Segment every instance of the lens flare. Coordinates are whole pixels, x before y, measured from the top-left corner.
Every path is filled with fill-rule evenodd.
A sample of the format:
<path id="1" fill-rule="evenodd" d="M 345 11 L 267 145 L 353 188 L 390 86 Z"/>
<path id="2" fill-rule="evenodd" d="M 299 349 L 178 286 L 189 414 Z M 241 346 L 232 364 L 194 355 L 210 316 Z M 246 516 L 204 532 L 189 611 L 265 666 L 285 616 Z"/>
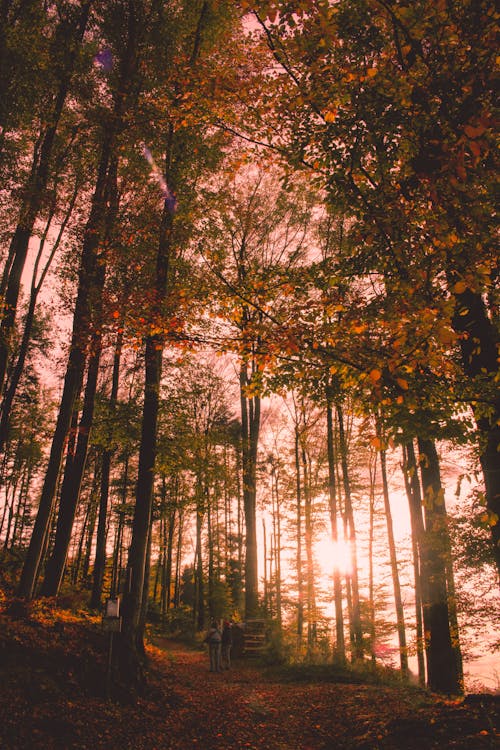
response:
<path id="1" fill-rule="evenodd" d="M 159 186 L 162 194 L 165 201 L 165 205 L 169 211 L 173 213 L 176 209 L 177 205 L 175 194 L 170 190 L 164 177 L 161 171 L 158 167 L 149 148 L 144 143 L 140 145 L 144 157 L 151 167 L 151 174 L 152 176 Z"/>

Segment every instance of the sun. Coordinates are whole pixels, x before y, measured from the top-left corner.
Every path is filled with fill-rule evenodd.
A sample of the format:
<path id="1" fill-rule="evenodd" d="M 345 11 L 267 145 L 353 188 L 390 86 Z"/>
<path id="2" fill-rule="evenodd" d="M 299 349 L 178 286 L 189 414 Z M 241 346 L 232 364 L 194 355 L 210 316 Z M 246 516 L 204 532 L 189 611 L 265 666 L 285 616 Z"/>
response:
<path id="1" fill-rule="evenodd" d="M 347 574 L 352 571 L 351 556 L 351 545 L 347 540 L 340 538 L 334 543 L 330 537 L 324 537 L 316 542 L 314 549 L 316 560 L 325 574 L 332 574 L 335 570 L 343 574 Z"/>

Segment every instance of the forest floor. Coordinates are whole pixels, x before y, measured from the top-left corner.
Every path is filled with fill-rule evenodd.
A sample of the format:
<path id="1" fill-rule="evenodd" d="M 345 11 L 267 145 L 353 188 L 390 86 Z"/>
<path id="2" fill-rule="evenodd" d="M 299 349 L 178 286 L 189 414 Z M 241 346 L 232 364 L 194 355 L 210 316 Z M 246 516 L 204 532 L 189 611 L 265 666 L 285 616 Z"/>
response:
<path id="1" fill-rule="evenodd" d="M 37 612 L 0 612 L 0 747 L 4 750 L 206 750 L 409 750 L 454 748 L 469 750 L 500 747 L 500 696 L 484 694 L 449 701 L 414 688 L 286 679 L 284 670 L 269 669 L 255 661 L 239 658 L 229 672 L 209 673 L 207 653 L 158 636 L 148 647 L 149 662 L 146 689 L 132 701 L 105 699 L 107 634 L 102 633 L 98 619 L 43 607 Z"/>

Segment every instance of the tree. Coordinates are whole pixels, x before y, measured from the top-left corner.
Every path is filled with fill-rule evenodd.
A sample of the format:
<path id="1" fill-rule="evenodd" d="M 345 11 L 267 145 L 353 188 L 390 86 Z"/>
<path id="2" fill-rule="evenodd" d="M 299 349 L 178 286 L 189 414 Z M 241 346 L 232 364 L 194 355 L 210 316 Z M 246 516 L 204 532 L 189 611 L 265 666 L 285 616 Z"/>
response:
<path id="1" fill-rule="evenodd" d="M 50 92 L 49 111 L 36 143 L 31 171 L 24 189 L 25 197 L 20 208 L 18 223 L 11 240 L 1 286 L 4 294 L 4 311 L 0 326 L 0 389 L 3 388 L 11 346 L 11 340 L 17 308 L 22 276 L 28 250 L 29 241 L 44 198 L 50 173 L 50 166 L 56 133 L 68 93 L 79 50 L 88 21 L 92 0 L 75 9 L 71 4 L 60 8 L 60 21 L 54 31 L 52 57 L 54 68 L 54 91 Z"/>
<path id="2" fill-rule="evenodd" d="M 245 584 L 246 618 L 255 617 L 258 609 L 257 530 L 256 507 L 257 456 L 261 414 L 261 399 L 264 371 L 274 361 L 274 350 L 280 347 L 269 336 L 268 319 L 278 316 L 279 307 L 286 303 L 287 288 L 284 282 L 287 271 L 296 266 L 303 255 L 308 224 L 310 201 L 298 188 L 289 196 L 279 181 L 279 173 L 267 176 L 260 170 L 243 169 L 221 186 L 225 201 L 211 212 L 207 235 L 213 241 L 203 249 L 205 258 L 218 282 L 219 297 L 216 312 L 221 319 L 229 321 L 236 330 L 236 340 L 228 336 L 227 347 L 237 350 L 239 358 L 240 398 L 242 436 L 243 490 L 246 535 Z M 274 306 L 272 316 L 268 307 L 272 299 Z"/>
<path id="3" fill-rule="evenodd" d="M 162 374 L 162 357 L 169 329 L 178 333 L 179 321 L 176 315 L 174 288 L 176 265 L 181 260 L 176 250 L 177 243 L 186 246 L 193 223 L 188 220 L 189 210 L 194 203 L 195 186 L 202 170 L 216 163 L 218 150 L 209 139 L 206 126 L 177 120 L 175 116 L 167 117 L 163 154 L 164 166 L 160 174 L 150 151 L 144 153 L 152 165 L 155 176 L 159 178 L 164 201 L 158 232 L 156 257 L 151 286 L 153 291 L 148 330 L 144 338 L 145 364 L 144 399 L 138 475 L 131 544 L 128 557 L 129 587 L 124 596 L 123 609 L 123 626 L 120 638 L 120 667 L 129 683 L 141 679 L 143 655 L 144 608 L 147 604 L 147 556 L 150 534 L 155 460 L 156 456 L 160 382 Z M 162 23 L 168 22 L 171 45 L 182 62 L 182 71 L 186 76 L 184 85 L 197 82 L 197 65 L 208 28 L 213 33 L 216 20 L 221 23 L 223 8 L 216 14 L 208 16 L 209 3 L 205 1 L 191 13 L 187 7 L 165 9 L 172 12 L 171 18 L 161 12 L 158 21 Z M 184 101 L 179 93 L 180 80 L 169 76 L 170 85 L 165 92 L 172 102 L 181 107 Z M 175 196 L 183 194 L 178 206 Z M 223 30 L 217 25 L 217 34 Z"/>
<path id="4" fill-rule="evenodd" d="M 37 516 L 19 586 L 20 595 L 30 600 L 34 593 L 57 482 L 63 458 L 63 449 L 68 433 L 76 402 L 82 387 L 88 344 L 94 323 L 93 306 L 98 305 L 104 282 L 105 272 L 104 257 L 100 258 L 101 244 L 104 240 L 110 216 L 114 212 L 113 189 L 116 179 L 117 162 L 115 155 L 116 140 L 123 129 L 128 108 L 136 101 L 137 32 L 139 9 L 132 5 L 124 18 L 125 28 L 125 46 L 118 51 L 122 54 L 120 73 L 114 94 L 112 109 L 108 114 L 107 128 L 103 135 L 97 175 L 88 218 L 83 239 L 79 273 L 78 288 L 73 321 L 72 339 L 60 407 Z"/>
<path id="5" fill-rule="evenodd" d="M 402 310 L 422 313 L 413 319 L 424 334 L 430 313 L 458 333 L 458 342 L 442 325 L 438 334 L 440 363 L 450 363 L 459 345 L 462 353 L 462 383 L 456 392 L 457 401 L 473 402 L 495 555 L 500 566 L 498 459 L 498 332 L 494 301 L 498 262 L 492 242 L 493 128 L 494 10 L 492 2 L 447 4 L 427 2 L 390 4 L 380 0 L 346 0 L 334 5 L 320 0 L 296 11 L 283 2 L 248 2 L 243 5 L 255 12 L 276 65 L 263 76 L 258 119 L 251 120 L 254 131 L 245 130 L 249 138 L 267 140 L 271 148 L 282 153 L 292 168 L 306 167 L 325 188 L 333 205 L 343 208 L 351 220 L 352 258 L 364 273 L 379 274 L 390 281 L 395 358 L 401 360 Z M 430 353 L 423 347 L 409 357 L 424 364 L 431 363 Z M 249 95 L 255 101 L 259 84 L 255 79 Z M 247 123 L 255 106 L 246 110 Z"/>

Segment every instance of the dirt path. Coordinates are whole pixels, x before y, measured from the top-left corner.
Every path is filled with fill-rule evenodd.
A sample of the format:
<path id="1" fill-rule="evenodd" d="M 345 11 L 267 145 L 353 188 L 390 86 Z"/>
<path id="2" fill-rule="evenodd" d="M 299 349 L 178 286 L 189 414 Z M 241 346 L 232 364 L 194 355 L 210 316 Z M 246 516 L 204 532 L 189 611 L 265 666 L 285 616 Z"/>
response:
<path id="1" fill-rule="evenodd" d="M 208 658 L 204 653 L 182 650 L 176 642 L 162 641 L 156 654 L 159 671 L 155 674 L 161 683 L 160 690 L 170 697 L 172 714 L 170 722 L 166 708 L 164 743 L 157 748 L 224 750 L 341 750 L 355 748 L 359 750 L 430 748 L 471 748 L 494 747 L 492 733 L 479 734 L 477 725 L 471 720 L 469 708 L 443 704 L 438 713 L 434 705 L 415 710 L 415 702 L 406 691 L 386 687 L 330 684 L 282 684 L 270 681 L 250 660 L 238 660 L 231 671 L 216 674 L 208 672 Z M 489 726 L 479 717 L 479 726 Z"/>
<path id="2" fill-rule="evenodd" d="M 46 663 L 39 663 L 27 654 L 25 662 L 4 672 L 0 686 L 0 746 L 2 750 L 350 750 L 426 750 L 452 748 L 456 750 L 479 750 L 497 747 L 498 735 L 494 736 L 494 723 L 498 727 L 498 702 L 486 707 L 481 702 L 475 705 L 437 703 L 431 699 L 418 706 L 408 692 L 394 688 L 323 683 L 303 684 L 272 681 L 255 663 L 239 659 L 231 671 L 215 674 L 208 671 L 208 658 L 205 652 L 187 649 L 174 642 L 162 639 L 149 649 L 150 665 L 146 691 L 139 699 L 128 705 L 96 697 L 96 688 L 82 690 L 82 674 L 77 680 L 72 667 L 61 668 L 61 653 L 56 658 L 49 650 Z M 80 663 L 91 664 L 81 651 Z"/>
<path id="3" fill-rule="evenodd" d="M 329 684 L 315 685 L 279 684 L 268 681 L 257 667 L 247 660 L 238 660 L 231 670 L 219 674 L 209 673 L 207 656 L 199 652 L 182 651 L 176 643 L 164 641 L 158 644 L 162 649 L 157 655 L 158 663 L 164 666 L 164 688 L 169 687 L 176 706 L 177 722 L 177 739 L 165 747 L 179 748 L 199 747 L 216 750 L 236 750 L 243 747 L 252 750 L 307 750 L 326 748 L 377 748 L 376 726 L 390 719 L 394 710 L 394 697 L 391 692 L 391 707 L 388 706 L 385 690 L 379 688 Z M 366 716 L 360 708 L 360 701 L 370 709 Z M 397 708 L 403 712 L 406 708 L 402 699 Z"/>

